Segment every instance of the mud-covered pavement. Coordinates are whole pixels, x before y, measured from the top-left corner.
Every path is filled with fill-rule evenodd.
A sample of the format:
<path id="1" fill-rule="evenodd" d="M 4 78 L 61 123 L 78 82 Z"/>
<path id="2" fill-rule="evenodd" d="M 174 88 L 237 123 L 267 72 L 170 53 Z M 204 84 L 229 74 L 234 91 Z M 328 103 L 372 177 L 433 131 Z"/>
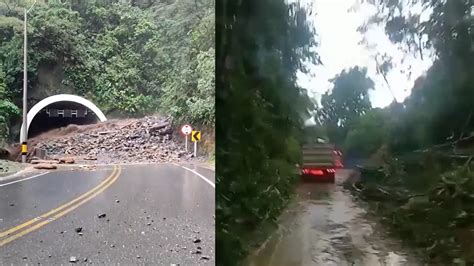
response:
<path id="1" fill-rule="evenodd" d="M 250 266 L 265 265 L 279 266 L 306 265 L 362 265 L 366 266 L 379 265 L 422 265 L 416 258 L 415 254 L 402 247 L 399 241 L 389 237 L 382 226 L 376 223 L 374 219 L 370 218 L 365 209 L 362 202 L 356 202 L 349 192 L 345 191 L 341 184 L 347 177 L 349 172 L 345 170 L 337 172 L 336 184 L 325 184 L 309 183 L 301 184 L 297 190 L 297 197 L 290 205 L 280 219 L 279 227 L 262 246 L 251 254 L 246 264 Z"/>

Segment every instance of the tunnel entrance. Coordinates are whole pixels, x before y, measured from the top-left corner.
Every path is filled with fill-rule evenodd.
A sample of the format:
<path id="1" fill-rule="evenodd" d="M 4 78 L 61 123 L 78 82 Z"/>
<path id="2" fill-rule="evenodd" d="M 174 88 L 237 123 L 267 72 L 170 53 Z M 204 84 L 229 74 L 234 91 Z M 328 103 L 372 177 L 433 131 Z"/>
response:
<path id="1" fill-rule="evenodd" d="M 57 102 L 47 106 L 37 113 L 30 124 L 28 132 L 28 138 L 34 137 L 50 130 L 66 126 L 70 124 L 80 125 L 93 124 L 100 121 L 95 113 L 83 105 L 73 102 Z"/>
<path id="2" fill-rule="evenodd" d="M 49 96 L 31 107 L 27 114 L 27 126 L 26 130 L 22 124 L 20 134 L 20 143 L 26 142 L 28 137 L 34 136 L 46 131 L 71 124 L 76 124 L 81 125 L 107 121 L 107 119 L 101 110 L 92 102 L 80 96 L 68 94 L 59 94 L 57 95 Z"/>

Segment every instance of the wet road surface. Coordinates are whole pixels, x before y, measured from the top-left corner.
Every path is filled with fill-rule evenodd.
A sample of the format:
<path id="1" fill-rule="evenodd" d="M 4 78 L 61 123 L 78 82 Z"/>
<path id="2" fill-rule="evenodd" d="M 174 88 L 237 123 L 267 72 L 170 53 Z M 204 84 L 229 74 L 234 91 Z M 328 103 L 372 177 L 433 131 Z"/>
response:
<path id="1" fill-rule="evenodd" d="M 102 167 L 95 171 L 63 171 L 53 172 L 24 181 L 2 186 L 0 182 L 0 264 L 40 264 L 47 265 L 68 264 L 72 256 L 77 260 L 76 264 L 114 264 L 131 265 L 142 264 L 165 265 L 175 264 L 186 265 L 213 265 L 215 261 L 214 246 L 214 208 L 214 188 L 196 174 L 177 165 L 164 164 L 111 167 Z M 209 180 L 214 180 L 214 172 L 203 169 L 188 167 Z M 17 226 L 49 212 L 50 213 L 20 228 Z M 70 204 L 58 211 L 53 210 L 66 203 Z M 20 235 L 30 229 L 30 233 Z M 100 219 L 99 214 L 106 214 Z M 81 226 L 80 232 L 75 231 Z"/>
<path id="2" fill-rule="evenodd" d="M 300 185 L 297 190 L 297 199 L 291 203 L 286 212 L 281 216 L 278 228 L 262 246 L 250 255 L 246 265 L 253 266 L 270 266 L 325 265 L 343 266 L 348 265 L 367 266 L 390 265 L 396 266 L 415 265 L 422 265 L 410 251 L 403 248 L 400 242 L 389 237 L 380 225 L 369 218 L 362 203 L 356 202 L 349 192 L 343 190 L 341 183 L 348 176 L 348 171 L 342 170 L 337 173 L 336 184 L 325 184 L 305 183 Z"/>

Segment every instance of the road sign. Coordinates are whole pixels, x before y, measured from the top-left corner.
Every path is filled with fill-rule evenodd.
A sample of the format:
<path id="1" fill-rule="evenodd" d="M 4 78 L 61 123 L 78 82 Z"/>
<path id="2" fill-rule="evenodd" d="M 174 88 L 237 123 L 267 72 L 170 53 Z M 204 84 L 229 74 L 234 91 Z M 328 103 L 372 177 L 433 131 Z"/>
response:
<path id="1" fill-rule="evenodd" d="M 181 131 L 184 135 L 188 135 L 192 133 L 192 127 L 189 125 L 183 125 L 181 129 Z"/>
<path id="2" fill-rule="evenodd" d="M 192 142 L 199 142 L 201 139 L 201 132 L 199 131 L 192 131 L 192 133 L 191 138 Z"/>

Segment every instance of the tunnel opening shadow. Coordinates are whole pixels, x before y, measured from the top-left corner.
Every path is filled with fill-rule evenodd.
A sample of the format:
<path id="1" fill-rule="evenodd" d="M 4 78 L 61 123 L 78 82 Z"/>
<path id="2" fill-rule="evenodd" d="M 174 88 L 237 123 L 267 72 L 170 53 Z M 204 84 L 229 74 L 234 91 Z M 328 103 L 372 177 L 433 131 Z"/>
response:
<path id="1" fill-rule="evenodd" d="M 90 110 L 86 107 L 80 104 L 71 102 L 60 102 L 51 104 L 42 109 L 33 119 L 29 127 L 28 134 L 28 138 L 32 138 L 38 136 L 51 130 L 61 128 L 70 125 L 86 125 L 98 123 L 99 121 L 98 117 Z"/>

